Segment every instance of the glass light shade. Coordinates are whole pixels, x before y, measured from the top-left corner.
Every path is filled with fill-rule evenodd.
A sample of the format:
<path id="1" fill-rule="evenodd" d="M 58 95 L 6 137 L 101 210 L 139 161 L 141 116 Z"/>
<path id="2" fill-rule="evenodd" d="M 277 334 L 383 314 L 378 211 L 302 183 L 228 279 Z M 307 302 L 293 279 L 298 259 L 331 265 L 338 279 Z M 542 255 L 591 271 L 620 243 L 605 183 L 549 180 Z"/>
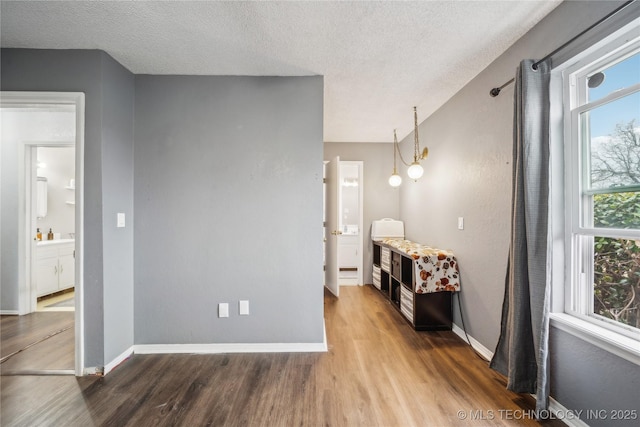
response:
<path id="1" fill-rule="evenodd" d="M 398 187 L 402 183 L 402 179 L 401 176 L 396 173 L 394 173 L 394 174 L 390 176 L 388 181 L 390 186 L 394 187 Z"/>
<path id="2" fill-rule="evenodd" d="M 408 177 L 414 180 L 416 180 L 423 176 L 424 171 L 421 165 L 416 161 L 410 165 L 410 166 L 407 171 Z"/>

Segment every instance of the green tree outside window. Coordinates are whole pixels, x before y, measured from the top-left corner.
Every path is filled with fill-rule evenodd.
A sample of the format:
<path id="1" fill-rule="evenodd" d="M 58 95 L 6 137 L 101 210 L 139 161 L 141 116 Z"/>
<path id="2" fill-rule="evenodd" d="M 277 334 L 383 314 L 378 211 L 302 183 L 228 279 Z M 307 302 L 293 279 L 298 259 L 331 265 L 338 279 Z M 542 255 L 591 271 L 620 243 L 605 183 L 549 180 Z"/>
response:
<path id="1" fill-rule="evenodd" d="M 594 237 L 594 313 L 640 329 L 640 241 L 636 240 Z M 592 178 L 593 182 L 606 183 L 612 188 L 623 183 L 640 184 L 640 131 L 635 126 L 635 120 L 625 125 L 618 124 L 610 142 L 601 152 L 593 156 Z M 593 196 L 594 227 L 632 229 L 640 229 L 640 192 L 635 191 L 628 192 L 597 194 Z"/>

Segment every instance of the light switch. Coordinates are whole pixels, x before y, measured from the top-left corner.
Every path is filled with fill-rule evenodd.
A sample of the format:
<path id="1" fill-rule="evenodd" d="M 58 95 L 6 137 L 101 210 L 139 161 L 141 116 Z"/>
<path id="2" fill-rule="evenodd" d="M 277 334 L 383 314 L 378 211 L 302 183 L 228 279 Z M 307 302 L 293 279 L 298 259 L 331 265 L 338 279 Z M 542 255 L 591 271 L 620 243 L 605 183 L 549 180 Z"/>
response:
<path id="1" fill-rule="evenodd" d="M 464 228 L 464 218 L 462 217 L 458 217 L 458 228 L 459 230 L 463 230 Z"/>
<path id="2" fill-rule="evenodd" d="M 218 317 L 222 318 L 225 317 L 229 317 L 229 307 L 228 303 L 219 303 L 218 308 Z"/>
<path id="3" fill-rule="evenodd" d="M 247 300 L 240 300 L 239 303 L 239 314 L 242 315 L 249 315 L 249 301 Z"/>
<path id="4" fill-rule="evenodd" d="M 125 227 L 125 213 L 117 213 L 117 226 L 118 228 L 122 228 Z"/>

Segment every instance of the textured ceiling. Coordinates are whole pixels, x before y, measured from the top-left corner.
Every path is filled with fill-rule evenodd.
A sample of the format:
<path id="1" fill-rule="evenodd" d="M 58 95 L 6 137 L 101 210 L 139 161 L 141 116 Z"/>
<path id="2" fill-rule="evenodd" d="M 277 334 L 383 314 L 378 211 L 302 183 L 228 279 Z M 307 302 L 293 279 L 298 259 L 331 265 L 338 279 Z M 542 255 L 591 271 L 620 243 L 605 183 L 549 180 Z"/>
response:
<path id="1" fill-rule="evenodd" d="M 116 2 L 96 1 L 1 1 L 0 39 L 2 47 L 70 49 L 103 49 L 135 74 L 249 75 L 324 75 L 324 140 L 336 142 L 391 142 L 394 127 L 401 138 L 412 132 L 414 104 L 421 121 L 438 108 L 556 6 L 560 1 L 450 1 L 378 1 L 339 2 L 325 1 L 301 2 L 137 1 Z"/>

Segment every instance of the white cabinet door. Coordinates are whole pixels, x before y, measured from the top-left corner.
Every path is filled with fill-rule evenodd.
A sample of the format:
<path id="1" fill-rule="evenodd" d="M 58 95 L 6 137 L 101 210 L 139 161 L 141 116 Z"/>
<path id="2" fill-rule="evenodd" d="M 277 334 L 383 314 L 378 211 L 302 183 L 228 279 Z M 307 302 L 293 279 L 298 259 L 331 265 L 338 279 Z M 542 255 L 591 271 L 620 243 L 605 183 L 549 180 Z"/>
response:
<path id="1" fill-rule="evenodd" d="M 59 259 L 58 257 L 59 273 L 59 290 L 71 288 L 74 286 L 75 273 L 74 244 L 70 243 L 71 244 L 64 244 L 59 246 L 58 251 Z"/>
<path id="2" fill-rule="evenodd" d="M 359 266 L 358 247 L 358 242 L 359 236 L 344 235 L 340 235 L 339 238 L 338 260 L 338 264 L 340 268 L 348 267 L 353 267 L 357 268 Z"/>
<path id="3" fill-rule="evenodd" d="M 58 260 L 59 284 L 58 282 L 59 290 L 63 290 L 74 286 L 74 277 L 75 279 L 74 270 L 74 261 L 73 254 L 63 255 L 61 254 Z"/>
<path id="4" fill-rule="evenodd" d="M 48 257 L 46 258 L 39 258 L 37 261 L 36 271 L 37 289 L 37 296 L 45 295 L 54 292 L 58 290 L 58 257 Z"/>

